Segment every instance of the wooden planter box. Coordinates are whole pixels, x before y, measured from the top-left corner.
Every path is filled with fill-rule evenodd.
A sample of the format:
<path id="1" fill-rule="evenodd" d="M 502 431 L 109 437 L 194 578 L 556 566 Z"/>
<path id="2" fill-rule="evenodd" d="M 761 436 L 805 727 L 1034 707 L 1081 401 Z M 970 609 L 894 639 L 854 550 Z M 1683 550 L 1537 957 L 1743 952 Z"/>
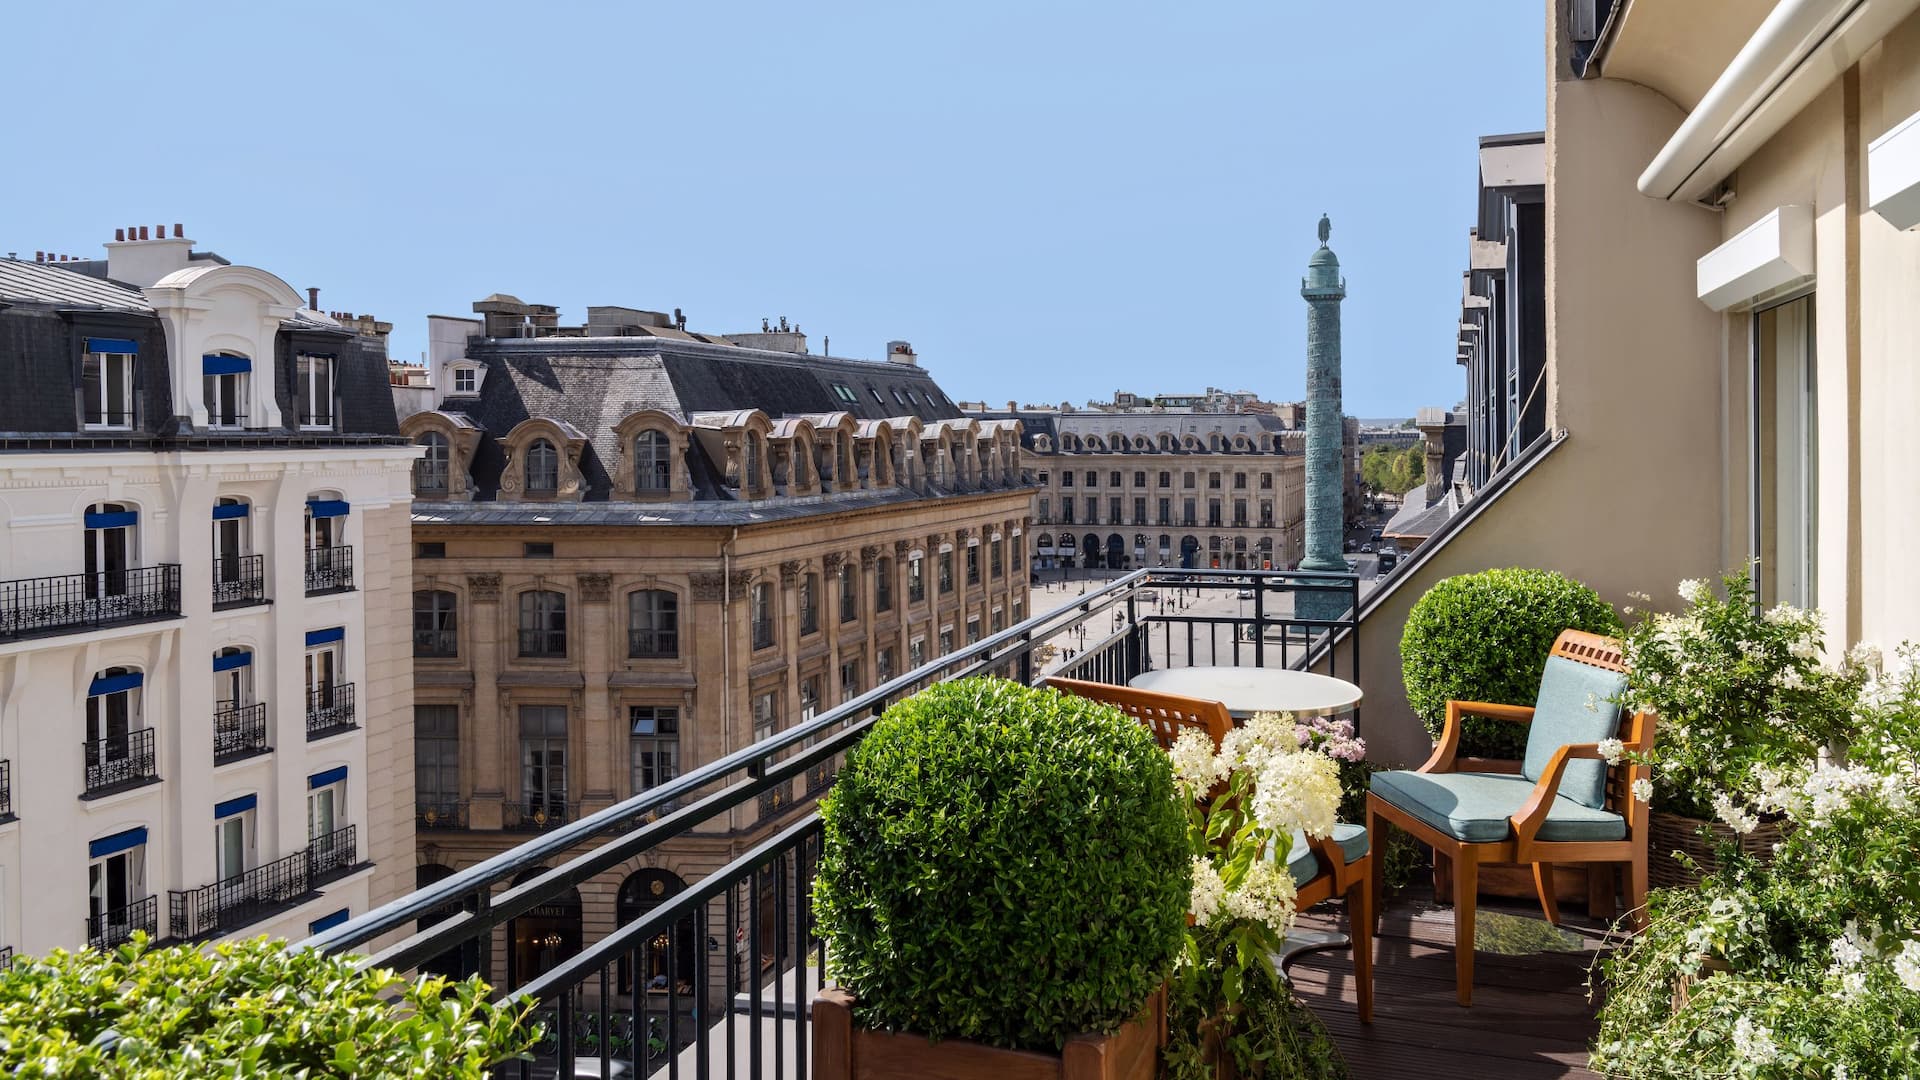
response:
<path id="1" fill-rule="evenodd" d="M 1111 1035 L 1083 1034 L 1072 1038 L 1058 1055 L 993 1047 L 958 1039 L 931 1043 L 923 1035 L 869 1031 L 853 1025 L 854 995 L 836 988 L 821 991 L 813 1000 L 811 1016 L 814 1076 L 821 1080 L 881 1080 L 908 1076 L 917 1080 L 1150 1080 L 1158 1075 L 1161 1049 L 1166 1040 L 1165 990 L 1157 990 L 1138 1016 Z"/>

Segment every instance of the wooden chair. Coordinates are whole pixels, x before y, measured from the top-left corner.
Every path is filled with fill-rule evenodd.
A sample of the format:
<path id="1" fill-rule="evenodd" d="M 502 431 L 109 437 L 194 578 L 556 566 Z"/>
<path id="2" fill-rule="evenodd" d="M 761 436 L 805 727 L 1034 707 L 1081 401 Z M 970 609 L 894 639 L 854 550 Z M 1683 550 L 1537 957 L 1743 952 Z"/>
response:
<path id="1" fill-rule="evenodd" d="M 1552 873 L 1556 863 L 1624 864 L 1627 900 L 1636 928 L 1645 924 L 1648 807 L 1632 797 L 1632 782 L 1648 776 L 1648 768 L 1626 762 L 1608 768 L 1596 744 L 1604 737 L 1619 737 L 1629 750 L 1644 750 L 1652 745 L 1654 718 L 1644 712 L 1623 716 L 1615 700 L 1627 683 L 1620 645 L 1615 639 L 1570 629 L 1559 635 L 1548 660 L 1535 706 L 1448 701 L 1443 734 L 1427 762 L 1415 770 L 1376 773 L 1371 781 L 1367 818 L 1368 835 L 1380 837 L 1381 821 L 1396 826 L 1431 846 L 1442 869 L 1450 867 L 1456 938 L 1456 990 L 1460 1005 L 1471 1004 L 1478 866 L 1489 863 L 1531 864 L 1542 909 L 1552 923 L 1559 920 Z M 1472 759 L 1478 771 L 1457 771 L 1462 719 L 1469 714 L 1529 725 L 1524 761 Z M 1377 894 L 1384 865 L 1376 859 L 1373 869 Z"/>
<path id="2" fill-rule="evenodd" d="M 1287 864 L 1296 884 L 1296 908 L 1302 909 L 1337 896 L 1344 896 L 1353 950 L 1358 1015 L 1362 1022 L 1371 1023 L 1373 1011 L 1372 946 L 1375 918 L 1373 903 L 1378 887 L 1366 829 L 1356 824 L 1340 823 L 1329 837 L 1314 839 L 1295 831 Z M 1191 728 L 1207 732 L 1217 748 L 1235 724 L 1223 703 L 1105 684 L 1054 677 L 1044 680 L 1045 686 L 1110 705 L 1139 721 L 1152 732 L 1163 749 L 1170 750 L 1182 731 Z"/>

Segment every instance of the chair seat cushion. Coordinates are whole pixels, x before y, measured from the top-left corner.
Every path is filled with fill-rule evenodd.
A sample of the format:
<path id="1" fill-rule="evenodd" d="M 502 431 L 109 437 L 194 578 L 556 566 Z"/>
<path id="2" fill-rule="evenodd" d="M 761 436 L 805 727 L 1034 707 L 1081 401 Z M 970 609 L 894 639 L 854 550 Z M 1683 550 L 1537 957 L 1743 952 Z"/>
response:
<path id="1" fill-rule="evenodd" d="M 1288 859 L 1288 868 L 1297 888 L 1303 886 L 1324 871 L 1330 872 L 1331 868 L 1320 868 L 1317 855 L 1302 831 L 1293 830 Z M 1336 823 L 1331 837 L 1340 847 L 1345 860 L 1349 864 L 1367 854 L 1369 841 L 1365 826 L 1356 824 Z"/>
<path id="2" fill-rule="evenodd" d="M 1449 836 L 1467 843 L 1499 842 L 1511 837 L 1511 816 L 1519 811 L 1534 788 L 1534 782 L 1518 775 L 1482 773 L 1420 773 L 1409 771 L 1382 771 L 1371 777 L 1371 793 Z M 1626 837 L 1626 823 L 1620 814 L 1589 806 L 1558 796 L 1536 836 L 1536 840 L 1573 842 L 1621 840 Z"/>

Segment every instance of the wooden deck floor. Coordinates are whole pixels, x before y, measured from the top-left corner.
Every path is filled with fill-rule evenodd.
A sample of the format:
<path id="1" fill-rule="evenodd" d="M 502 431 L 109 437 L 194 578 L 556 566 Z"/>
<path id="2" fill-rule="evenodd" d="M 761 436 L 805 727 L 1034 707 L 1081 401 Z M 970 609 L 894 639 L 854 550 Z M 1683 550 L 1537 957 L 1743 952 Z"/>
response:
<path id="1" fill-rule="evenodd" d="M 1360 1025 L 1356 1016 L 1350 952 L 1338 950 L 1306 954 L 1290 967 L 1290 977 L 1301 996 L 1333 1033 L 1357 1080 L 1406 1077 L 1433 1080 L 1544 1080 L 1548 1078 L 1600 1079 L 1587 1068 L 1587 1047 L 1597 1027 L 1587 989 L 1588 967 L 1604 940 L 1604 929 L 1563 908 L 1564 929 L 1547 924 L 1536 907 L 1484 903 L 1475 929 L 1479 941 L 1473 1006 L 1462 1009 L 1455 1000 L 1452 910 L 1420 896 L 1391 902 L 1383 919 L 1375 966 L 1375 1021 Z M 1301 925 L 1324 930 L 1345 928 L 1337 905 L 1323 905 L 1301 917 Z"/>

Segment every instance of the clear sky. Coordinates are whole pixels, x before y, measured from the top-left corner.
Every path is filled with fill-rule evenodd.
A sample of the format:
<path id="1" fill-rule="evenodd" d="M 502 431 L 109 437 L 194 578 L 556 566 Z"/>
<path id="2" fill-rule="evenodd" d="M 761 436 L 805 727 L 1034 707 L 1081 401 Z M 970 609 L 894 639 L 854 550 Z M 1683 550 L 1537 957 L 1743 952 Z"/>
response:
<path id="1" fill-rule="evenodd" d="M 1296 2 L 1132 3 L 332 3 L 31 4 L 10 11 L 9 167 L 0 171 L 0 249 L 98 257 L 116 225 L 183 222 L 200 247 L 322 289 L 321 308 L 370 313 L 394 323 L 393 356 L 417 358 L 429 313 L 469 315 L 471 302 L 497 290 L 555 306 L 573 323 L 590 303 L 686 311 L 692 330 L 736 332 L 785 315 L 838 355 L 880 358 L 889 339 L 909 339 L 952 398 L 1054 402 L 1220 386 L 1283 400 L 1304 396 L 1302 272 L 1323 210 L 1350 284 L 1344 310 L 1346 411 L 1397 417 L 1462 396 L 1453 343 L 1476 177 L 1476 136 L 1543 126 L 1545 62 L 1542 0 L 1364 4 Z"/>

